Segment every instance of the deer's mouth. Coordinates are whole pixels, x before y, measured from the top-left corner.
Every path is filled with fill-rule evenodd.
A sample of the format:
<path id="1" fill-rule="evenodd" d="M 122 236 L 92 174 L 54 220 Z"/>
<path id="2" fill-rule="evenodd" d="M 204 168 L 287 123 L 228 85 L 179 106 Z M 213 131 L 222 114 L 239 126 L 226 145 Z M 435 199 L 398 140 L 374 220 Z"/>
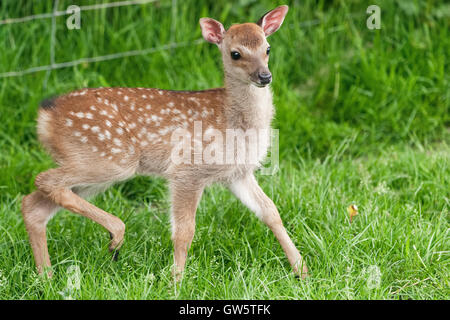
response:
<path id="1" fill-rule="evenodd" d="M 252 84 L 256 86 L 256 87 L 263 88 L 269 85 L 271 82 L 265 83 L 263 83 L 252 81 Z"/>

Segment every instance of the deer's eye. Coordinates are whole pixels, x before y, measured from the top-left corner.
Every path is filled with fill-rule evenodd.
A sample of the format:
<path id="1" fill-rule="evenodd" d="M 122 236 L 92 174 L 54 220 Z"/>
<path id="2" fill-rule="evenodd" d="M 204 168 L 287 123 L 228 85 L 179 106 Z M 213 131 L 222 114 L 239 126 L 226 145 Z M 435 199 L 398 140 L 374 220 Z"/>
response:
<path id="1" fill-rule="evenodd" d="M 266 54 L 269 55 L 270 53 L 270 47 L 268 47 L 266 51 Z"/>
<path id="2" fill-rule="evenodd" d="M 236 51 L 232 51 L 231 53 L 231 57 L 233 60 L 237 60 L 241 58 L 241 57 L 240 53 Z"/>

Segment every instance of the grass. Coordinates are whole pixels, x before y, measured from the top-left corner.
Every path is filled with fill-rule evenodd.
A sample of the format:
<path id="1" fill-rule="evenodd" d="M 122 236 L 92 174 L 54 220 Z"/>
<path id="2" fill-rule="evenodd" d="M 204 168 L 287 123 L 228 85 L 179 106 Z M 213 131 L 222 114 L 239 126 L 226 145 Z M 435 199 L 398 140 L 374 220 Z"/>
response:
<path id="1" fill-rule="evenodd" d="M 270 66 L 274 76 L 273 88 L 277 110 L 274 126 L 280 130 L 280 170 L 275 176 L 258 176 L 261 186 L 277 205 L 289 233 L 307 261 L 312 275 L 305 281 L 298 281 L 292 275 L 281 248 L 269 230 L 223 188 L 217 185 L 206 191 L 197 212 L 197 228 L 183 284 L 175 290 L 170 273 L 172 259 L 166 183 L 159 179 L 138 178 L 115 186 L 93 200 L 96 205 L 119 216 L 127 225 L 125 242 L 118 262 L 113 262 L 107 249 L 109 238 L 101 226 L 64 210 L 48 224 L 49 248 L 55 271 L 53 280 L 37 277 L 20 210 L 21 197 L 33 190 L 34 176 L 55 165 L 37 142 L 34 122 L 39 101 L 48 96 L 83 87 L 112 86 L 140 86 L 176 89 L 203 89 L 222 85 L 219 50 L 206 43 L 146 55 L 90 64 L 13 78 L 0 78 L 0 299 L 67 299 L 73 265 L 80 269 L 80 289 L 70 293 L 76 299 L 449 299 L 449 200 L 450 170 L 449 121 L 450 79 L 449 75 L 450 29 L 450 7 L 443 1 L 375 1 L 381 8 L 382 30 L 368 30 L 365 25 L 367 4 L 359 1 L 291 1 L 288 16 L 282 28 L 269 39 L 272 49 Z M 229 24 L 256 19 L 279 2 L 240 0 L 234 4 L 187 0 L 178 2 L 174 12 L 171 1 L 82 13 L 82 30 L 66 30 L 64 17 L 58 17 L 55 46 L 56 62 L 156 46 L 171 42 L 193 41 L 201 37 L 197 18 L 210 16 Z M 50 19 L 0 27 L 0 72 L 19 70 L 49 63 Z M 52 1 L 9 1 L 0 3 L 0 19 L 52 11 Z M 359 206 L 359 214 L 350 225 L 346 208 L 353 203 Z M 73 2 L 60 0 L 61 10 Z M 83 6 L 94 1 L 75 1 Z"/>

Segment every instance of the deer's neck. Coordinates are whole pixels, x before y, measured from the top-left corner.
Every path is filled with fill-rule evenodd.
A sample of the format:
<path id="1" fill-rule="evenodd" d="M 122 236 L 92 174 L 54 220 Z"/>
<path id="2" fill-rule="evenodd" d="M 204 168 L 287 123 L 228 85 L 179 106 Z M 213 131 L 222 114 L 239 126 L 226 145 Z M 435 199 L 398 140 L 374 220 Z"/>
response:
<path id="1" fill-rule="evenodd" d="M 226 103 L 225 114 L 228 126 L 232 128 L 240 128 L 244 129 L 255 128 L 266 128 L 270 127 L 273 114 L 272 92 L 269 86 L 263 88 L 259 88 L 253 85 L 244 83 L 225 77 Z"/>

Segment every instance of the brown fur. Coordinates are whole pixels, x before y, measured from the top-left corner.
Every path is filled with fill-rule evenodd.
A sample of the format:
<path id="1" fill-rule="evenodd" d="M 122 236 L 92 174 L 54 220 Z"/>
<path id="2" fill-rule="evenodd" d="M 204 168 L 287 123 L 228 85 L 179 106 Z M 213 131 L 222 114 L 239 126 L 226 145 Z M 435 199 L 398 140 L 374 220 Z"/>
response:
<path id="1" fill-rule="evenodd" d="M 261 28 L 257 25 L 253 23 L 245 23 L 243 24 L 239 24 L 231 26 L 227 31 L 227 37 L 230 37 L 232 41 L 236 41 L 242 45 L 247 47 L 250 49 L 255 49 L 263 44 L 264 34 Z"/>

